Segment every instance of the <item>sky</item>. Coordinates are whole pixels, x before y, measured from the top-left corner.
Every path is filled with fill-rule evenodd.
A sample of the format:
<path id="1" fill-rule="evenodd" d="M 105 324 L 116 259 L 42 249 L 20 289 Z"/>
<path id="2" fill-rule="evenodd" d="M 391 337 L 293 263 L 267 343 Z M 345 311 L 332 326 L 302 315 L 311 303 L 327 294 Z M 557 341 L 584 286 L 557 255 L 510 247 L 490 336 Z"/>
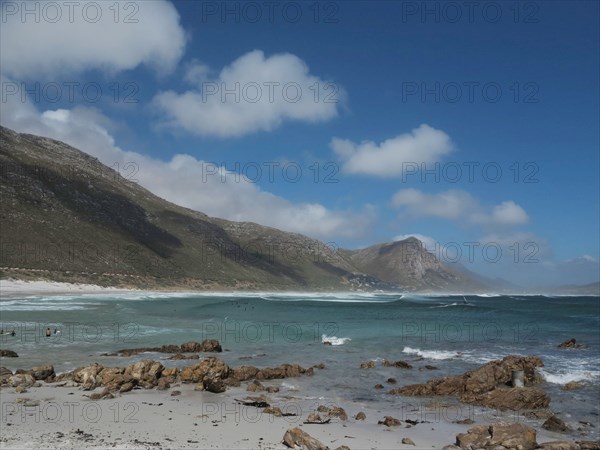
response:
<path id="1" fill-rule="evenodd" d="M 431 252 L 448 264 L 460 264 L 484 276 L 505 279 L 522 287 L 588 283 L 600 280 L 599 204 L 600 180 L 599 2 L 593 1 L 500 1 L 496 2 L 338 1 L 225 2 L 203 1 L 84 2 L 2 1 L 0 30 L 1 124 L 14 130 L 60 139 L 94 156 L 126 177 L 165 199 L 216 217 L 253 222 L 314 237 L 337 247 L 356 248 L 417 236 Z"/>

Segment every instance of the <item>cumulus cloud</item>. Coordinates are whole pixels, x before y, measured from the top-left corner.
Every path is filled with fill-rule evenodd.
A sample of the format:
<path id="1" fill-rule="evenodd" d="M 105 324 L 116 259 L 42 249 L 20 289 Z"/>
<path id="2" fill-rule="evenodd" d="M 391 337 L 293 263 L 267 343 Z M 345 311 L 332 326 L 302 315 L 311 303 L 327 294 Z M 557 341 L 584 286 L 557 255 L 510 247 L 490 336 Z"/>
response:
<path id="1" fill-rule="evenodd" d="M 35 106 L 17 99 L 1 104 L 0 117 L 2 125 L 18 131 L 46 136 L 63 141 L 96 157 L 107 166 L 123 168 L 132 163 L 139 168 L 134 175 L 137 182 L 157 195 L 179 205 L 203 212 L 209 215 L 237 221 L 251 221 L 289 231 L 302 233 L 321 239 L 340 237 L 352 238 L 362 236 L 374 220 L 372 209 L 367 207 L 361 214 L 345 211 L 333 211 L 318 203 L 304 202 L 296 203 L 262 190 L 254 183 L 222 168 L 183 154 L 176 155 L 166 162 L 134 152 L 123 150 L 117 146 L 109 130 L 114 124 L 97 110 L 82 107 L 71 110 L 62 109 L 39 112 Z"/>
<path id="2" fill-rule="evenodd" d="M 70 2 L 1 2 L 3 22 L 0 28 L 0 47 L 2 58 L 2 71 L 6 76 L 18 79 L 41 78 L 41 75 L 50 76 L 70 75 L 90 69 L 101 69 L 112 73 L 135 68 L 142 64 L 150 66 L 162 74 L 174 69 L 184 52 L 186 41 L 185 33 L 181 26 L 178 12 L 170 2 L 162 0 L 145 2 Z M 23 16 L 24 10 L 34 12 Z"/>
<path id="3" fill-rule="evenodd" d="M 364 141 L 358 144 L 348 140 L 334 138 L 330 141 L 330 146 L 343 162 L 343 170 L 348 173 L 355 174 L 362 174 L 381 177 L 392 177 L 402 174 L 407 168 L 407 164 L 425 164 L 437 161 L 443 156 L 452 151 L 453 145 L 450 138 L 447 134 L 428 125 L 423 124 L 412 131 L 384 141 L 379 144 L 371 141 Z"/>
<path id="4" fill-rule="evenodd" d="M 450 190 L 436 194 L 428 194 L 416 189 L 410 188 L 398 191 L 392 198 L 392 205 L 400 209 L 409 216 L 414 218 L 421 217 L 432 217 L 460 221 L 464 223 L 497 226 L 511 226 L 525 224 L 530 219 L 524 209 L 513 201 L 505 201 L 497 205 L 489 207 L 483 205 L 471 194 L 462 190 Z"/>
<path id="5" fill-rule="evenodd" d="M 421 241 L 423 245 L 426 250 L 431 252 L 436 249 L 436 240 L 432 237 L 416 233 L 410 234 L 404 234 L 398 235 L 393 238 L 393 241 L 401 241 L 413 237 Z"/>
<path id="6" fill-rule="evenodd" d="M 254 50 L 242 56 L 221 70 L 217 78 L 208 79 L 209 68 L 199 63 L 192 64 L 187 70 L 185 80 L 196 84 L 195 88 L 180 94 L 171 90 L 158 93 L 153 100 L 158 111 L 167 117 L 160 124 L 172 129 L 181 129 L 199 136 L 237 137 L 260 131 L 275 130 L 285 119 L 313 123 L 326 121 L 338 116 L 338 108 L 346 96 L 342 89 L 311 74 L 306 63 L 295 55 L 287 53 L 273 55 L 268 57 L 260 50 Z"/>

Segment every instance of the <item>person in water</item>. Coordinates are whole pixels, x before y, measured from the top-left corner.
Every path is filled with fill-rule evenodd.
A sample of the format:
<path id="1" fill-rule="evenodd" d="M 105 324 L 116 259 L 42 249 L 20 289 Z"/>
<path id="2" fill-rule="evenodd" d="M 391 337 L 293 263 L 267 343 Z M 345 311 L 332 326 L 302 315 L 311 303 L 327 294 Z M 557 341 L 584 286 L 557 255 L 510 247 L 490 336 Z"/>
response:
<path id="1" fill-rule="evenodd" d="M 11 336 L 14 336 L 12 337 L 16 336 L 16 333 L 14 329 L 13 329 L 11 333 Z"/>
<path id="2" fill-rule="evenodd" d="M 47 327 L 46 331 L 45 333 L 46 337 L 51 337 L 52 333 L 50 327 Z"/>

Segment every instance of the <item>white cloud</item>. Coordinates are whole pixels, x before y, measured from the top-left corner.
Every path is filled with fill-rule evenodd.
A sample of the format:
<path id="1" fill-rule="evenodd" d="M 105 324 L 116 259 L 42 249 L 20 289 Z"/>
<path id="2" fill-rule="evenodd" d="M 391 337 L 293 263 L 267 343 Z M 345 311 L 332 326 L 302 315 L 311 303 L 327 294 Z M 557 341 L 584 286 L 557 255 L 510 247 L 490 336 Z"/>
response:
<path id="1" fill-rule="evenodd" d="M 155 108 L 167 116 L 161 125 L 176 129 L 183 129 L 195 135 L 224 137 L 237 137 L 260 131 L 269 131 L 275 129 L 286 119 L 313 123 L 326 121 L 338 116 L 338 108 L 345 96 L 344 91 L 332 83 L 328 83 L 310 73 L 307 64 L 295 55 L 287 53 L 266 57 L 262 51 L 254 50 L 242 56 L 224 68 L 216 79 L 206 80 L 208 68 L 197 63 L 190 66 L 185 77 L 186 81 L 198 83 L 195 89 L 180 94 L 173 91 L 159 92 L 154 99 Z"/>
<path id="2" fill-rule="evenodd" d="M 427 251 L 432 252 L 436 249 L 436 240 L 432 237 L 416 233 L 406 234 L 398 235 L 393 238 L 393 241 L 401 241 L 413 237 L 417 239 L 422 242 L 424 247 Z"/>
<path id="3" fill-rule="evenodd" d="M 351 141 L 333 138 L 329 145 L 343 162 L 343 170 L 348 173 L 357 174 L 363 174 L 382 177 L 390 177 L 402 174 L 407 168 L 408 164 L 425 164 L 437 161 L 443 156 L 452 151 L 453 145 L 449 136 L 441 130 L 435 129 L 425 124 L 423 124 L 410 132 L 384 141 L 379 144 L 371 141 L 364 141 L 358 144 Z"/>
<path id="4" fill-rule="evenodd" d="M 27 2 L 1 2 L 3 22 L 0 28 L 0 47 L 2 58 L 2 71 L 7 76 L 18 79 L 41 78 L 47 76 L 71 75 L 89 69 L 101 69 L 111 73 L 131 69 L 143 64 L 150 66 L 162 73 L 167 73 L 175 68 L 184 51 L 186 40 L 185 33 L 180 25 L 178 12 L 170 2 L 162 0 L 143 2 L 70 2 L 49 2 L 45 1 Z M 37 17 L 33 14 L 21 16 L 24 9 L 38 11 Z"/>
<path id="5" fill-rule="evenodd" d="M 459 221 L 463 223 L 496 226 L 512 226 L 527 223 L 530 219 L 524 209 L 513 201 L 506 201 L 491 207 L 484 206 L 473 196 L 464 190 L 450 190 L 436 194 L 428 194 L 416 189 L 409 188 L 398 191 L 392 198 L 392 205 L 400 209 L 410 217 L 435 217 Z"/>
<path id="6" fill-rule="evenodd" d="M 134 152 L 125 151 L 116 146 L 113 138 L 108 129 L 114 124 L 97 110 L 85 108 L 39 112 L 34 106 L 9 97 L 10 101 L 1 105 L 0 116 L 2 125 L 18 131 L 46 136 L 63 141 L 96 157 L 107 166 L 124 168 L 129 163 L 135 163 L 139 169 L 134 176 L 140 184 L 157 195 L 179 205 L 203 212 L 211 216 L 240 221 L 251 221 L 288 231 L 297 232 L 323 239 L 341 237 L 353 238 L 362 236 L 372 223 L 375 215 L 368 206 L 361 214 L 344 211 L 333 211 L 318 203 L 303 202 L 295 203 L 260 189 L 257 185 L 243 178 L 188 155 L 180 154 L 165 162 Z"/>

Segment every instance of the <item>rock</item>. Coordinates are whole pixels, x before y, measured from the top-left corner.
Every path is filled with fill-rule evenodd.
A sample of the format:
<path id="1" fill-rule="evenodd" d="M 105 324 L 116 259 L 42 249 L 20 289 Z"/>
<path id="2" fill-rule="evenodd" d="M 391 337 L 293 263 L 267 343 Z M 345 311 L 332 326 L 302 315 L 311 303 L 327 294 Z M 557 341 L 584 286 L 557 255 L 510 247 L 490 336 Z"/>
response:
<path id="1" fill-rule="evenodd" d="M 146 388 L 152 388 L 158 384 L 158 380 L 162 373 L 164 366 L 159 362 L 151 360 L 142 360 L 126 367 L 124 373 L 125 378 L 131 377 L 130 378 L 137 381 L 138 384 Z"/>
<path id="2" fill-rule="evenodd" d="M 283 364 L 276 368 L 270 368 L 260 369 L 256 374 L 256 379 L 262 380 L 271 379 L 277 379 L 291 377 L 297 377 L 306 372 L 306 369 L 297 364 Z"/>
<path id="3" fill-rule="evenodd" d="M 0 357 L 7 357 L 14 358 L 18 357 L 18 354 L 15 352 L 11 350 L 0 350 Z"/>
<path id="4" fill-rule="evenodd" d="M 21 386 L 25 388 L 33 386 L 35 382 L 35 380 L 32 375 L 27 373 L 23 374 L 19 374 L 11 375 L 8 379 L 8 384 L 13 387 Z"/>
<path id="5" fill-rule="evenodd" d="M 355 420 L 360 421 L 362 421 L 366 419 L 366 414 L 363 412 L 358 412 L 355 417 Z"/>
<path id="6" fill-rule="evenodd" d="M 381 384 L 377 384 L 373 387 L 376 389 L 384 389 L 384 386 Z"/>
<path id="7" fill-rule="evenodd" d="M 573 348 L 586 348 L 587 346 L 583 344 L 577 343 L 575 338 L 572 338 L 565 341 L 558 345 L 558 348 L 564 349 Z"/>
<path id="8" fill-rule="evenodd" d="M 183 353 L 212 352 L 222 352 L 222 348 L 218 340 L 214 339 L 208 339 L 200 343 L 192 341 L 184 343 L 180 347 L 180 351 Z"/>
<path id="9" fill-rule="evenodd" d="M 402 422 L 398 419 L 394 418 L 391 416 L 385 416 L 383 420 L 377 422 L 380 424 L 384 425 L 388 427 L 396 426 L 400 426 Z"/>
<path id="10" fill-rule="evenodd" d="M 114 397 L 108 388 L 104 388 L 101 392 L 97 393 L 93 393 L 88 397 L 92 400 L 109 399 L 115 398 Z"/>
<path id="11" fill-rule="evenodd" d="M 37 380 L 44 380 L 54 375 L 55 374 L 53 365 L 45 365 L 41 366 L 34 367 L 28 372 Z"/>
<path id="12" fill-rule="evenodd" d="M 325 369 L 325 364 L 321 362 L 321 363 L 318 364 L 313 366 L 312 367 L 316 369 Z"/>
<path id="13" fill-rule="evenodd" d="M 307 416 L 307 420 L 303 423 L 308 424 L 325 424 L 329 423 L 331 419 L 329 418 L 322 418 L 318 412 L 312 412 Z"/>
<path id="14" fill-rule="evenodd" d="M 470 425 L 474 423 L 474 420 L 473 420 L 469 418 L 465 418 L 467 419 L 457 420 L 453 422 L 453 423 L 465 425 Z"/>
<path id="15" fill-rule="evenodd" d="M 454 445 L 447 445 L 443 447 L 442 450 L 461 450 L 460 447 L 458 447 Z"/>
<path id="16" fill-rule="evenodd" d="M 157 389 L 158 390 L 167 390 L 170 388 L 170 384 L 168 379 L 163 377 L 158 380 Z"/>
<path id="17" fill-rule="evenodd" d="M 362 369 L 371 368 L 375 368 L 375 362 L 371 360 L 370 361 L 364 362 L 360 364 L 360 368 Z"/>
<path id="18" fill-rule="evenodd" d="M 577 441 L 577 443 L 580 446 L 581 450 L 600 450 L 600 441 Z"/>
<path id="19" fill-rule="evenodd" d="M 548 442 L 540 444 L 537 448 L 541 450 L 579 450 L 581 449 L 580 445 L 574 442 L 564 441 L 551 441 L 553 442 Z"/>
<path id="20" fill-rule="evenodd" d="M 181 353 L 176 353 L 178 354 L 173 355 L 167 359 L 172 360 L 194 360 L 199 359 L 199 355 L 196 354 L 192 355 L 185 355 Z"/>
<path id="21" fill-rule="evenodd" d="M 470 429 L 465 433 L 457 435 L 456 440 L 456 444 L 462 449 L 466 449 L 470 450 L 474 448 L 479 449 L 492 450 L 500 446 L 506 449 L 523 450 L 532 450 L 536 448 L 536 431 L 532 428 L 520 423 L 505 425 L 487 425 L 477 426 Z"/>
<path id="22" fill-rule="evenodd" d="M 399 368 L 408 369 L 412 368 L 413 366 L 406 362 L 401 360 L 393 362 L 386 360 L 383 361 L 383 366 L 386 367 L 395 367 Z"/>
<path id="23" fill-rule="evenodd" d="M 181 391 L 177 390 L 173 390 L 175 391 L 172 391 L 170 395 L 173 396 L 177 396 L 181 395 Z"/>
<path id="24" fill-rule="evenodd" d="M 539 381 L 534 370 L 538 367 L 543 367 L 543 363 L 539 357 L 508 356 L 500 360 L 492 361 L 478 368 L 461 375 L 435 379 L 423 384 L 410 385 L 391 390 L 390 394 L 413 396 L 453 395 L 457 396 L 465 403 L 480 404 L 486 406 L 512 409 L 513 407 L 526 409 L 544 407 L 549 403 L 549 398 L 541 389 L 531 390 L 524 388 L 509 390 L 496 388 L 508 386 L 511 384 L 513 370 L 523 370 L 526 385 Z"/>
<path id="25" fill-rule="evenodd" d="M 263 413 L 268 414 L 270 414 L 277 417 L 281 417 L 283 414 L 280 408 L 278 407 L 274 407 L 270 406 L 263 409 Z"/>
<path id="26" fill-rule="evenodd" d="M 181 381 L 185 383 L 193 383 L 204 382 L 205 379 L 214 378 L 220 378 L 222 379 L 227 378 L 230 372 L 229 366 L 219 359 L 214 357 L 211 357 L 206 359 L 194 366 L 189 366 L 182 369 L 180 376 Z"/>
<path id="27" fill-rule="evenodd" d="M 0 367 L 0 383 L 3 384 L 7 383 L 9 378 L 13 375 L 12 371 L 4 367 Z"/>
<path id="28" fill-rule="evenodd" d="M 464 396 L 460 398 L 464 402 L 504 410 L 520 411 L 530 409 L 546 408 L 550 402 L 550 398 L 546 392 L 539 388 L 533 387 L 527 388 L 512 388 L 508 389 L 502 388 L 497 388 L 487 393 L 477 396 Z"/>
<path id="29" fill-rule="evenodd" d="M 340 446 L 333 450 L 351 450 L 348 446 L 344 445 L 342 445 Z"/>
<path id="30" fill-rule="evenodd" d="M 91 366 L 76 369 L 72 372 L 72 380 L 80 384 L 83 390 L 93 390 L 101 384 L 101 380 L 99 376 L 100 372 L 105 368 L 103 366 L 97 363 L 90 365 Z"/>
<path id="31" fill-rule="evenodd" d="M 132 382 L 128 382 L 123 384 L 122 384 L 119 389 L 119 392 L 123 393 L 131 391 L 134 387 L 134 383 Z"/>
<path id="32" fill-rule="evenodd" d="M 416 444 L 409 438 L 403 438 L 401 442 L 403 444 L 407 445 L 411 445 L 416 446 Z"/>
<path id="33" fill-rule="evenodd" d="M 15 388 L 15 392 L 18 393 L 26 393 L 27 391 L 27 390 L 24 386 L 20 385 L 19 385 Z"/>
<path id="34" fill-rule="evenodd" d="M 265 387 L 259 381 L 255 380 L 249 384 L 248 385 L 246 390 L 252 392 L 264 391 L 265 389 Z"/>
<path id="35" fill-rule="evenodd" d="M 319 441 L 308 434 L 296 426 L 295 428 L 287 430 L 283 438 L 283 443 L 288 447 L 294 449 L 297 447 L 307 450 L 328 450 L 328 448 Z"/>
<path id="36" fill-rule="evenodd" d="M 226 385 L 223 379 L 219 378 L 205 378 L 204 382 L 203 383 L 206 391 L 212 392 L 215 393 L 221 393 L 226 391 Z"/>
<path id="37" fill-rule="evenodd" d="M 246 381 L 255 377 L 259 370 L 259 369 L 253 366 L 240 366 L 231 370 L 231 377 L 239 381 Z"/>
<path id="38" fill-rule="evenodd" d="M 584 386 L 580 383 L 575 381 L 571 381 L 562 386 L 561 390 L 572 390 L 579 389 Z"/>
<path id="39" fill-rule="evenodd" d="M 546 420 L 543 424 L 542 427 L 547 430 L 557 432 L 564 432 L 568 430 L 568 427 L 566 423 L 556 415 L 553 415 Z"/>
<path id="40" fill-rule="evenodd" d="M 387 383 L 392 384 L 396 384 L 397 382 L 397 380 L 396 379 L 392 377 L 387 379 Z"/>
<path id="41" fill-rule="evenodd" d="M 523 414 L 526 418 L 536 420 L 540 420 L 544 419 L 544 420 L 550 417 L 555 414 L 551 410 L 545 409 L 541 409 L 543 410 L 529 411 L 523 412 Z"/>
<path id="42" fill-rule="evenodd" d="M 431 365 L 425 365 L 424 368 L 428 370 L 439 370 L 439 368 L 435 366 Z"/>
<path id="43" fill-rule="evenodd" d="M 348 417 L 347 418 L 347 414 L 343 408 L 336 406 L 329 408 L 328 412 L 327 413 L 329 417 L 336 417 L 343 421 L 347 421 Z"/>
<path id="44" fill-rule="evenodd" d="M 265 388 L 268 393 L 276 393 L 280 391 L 279 387 L 275 386 L 269 386 Z"/>

